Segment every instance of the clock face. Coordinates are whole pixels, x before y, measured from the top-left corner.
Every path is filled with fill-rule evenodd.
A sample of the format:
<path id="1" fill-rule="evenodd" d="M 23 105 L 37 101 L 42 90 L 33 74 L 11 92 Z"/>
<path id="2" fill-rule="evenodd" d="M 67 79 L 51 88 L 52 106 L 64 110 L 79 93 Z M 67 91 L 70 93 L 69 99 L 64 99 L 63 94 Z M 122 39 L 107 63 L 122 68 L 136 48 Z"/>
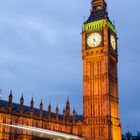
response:
<path id="1" fill-rule="evenodd" d="M 116 50 L 116 40 L 114 36 L 112 34 L 110 38 L 112 48 L 114 49 L 112 50 Z"/>
<path id="2" fill-rule="evenodd" d="M 93 48 L 98 46 L 98 44 L 99 46 L 102 40 L 102 36 L 98 33 L 92 33 L 88 36 L 87 40 L 87 44 L 88 46 Z"/>

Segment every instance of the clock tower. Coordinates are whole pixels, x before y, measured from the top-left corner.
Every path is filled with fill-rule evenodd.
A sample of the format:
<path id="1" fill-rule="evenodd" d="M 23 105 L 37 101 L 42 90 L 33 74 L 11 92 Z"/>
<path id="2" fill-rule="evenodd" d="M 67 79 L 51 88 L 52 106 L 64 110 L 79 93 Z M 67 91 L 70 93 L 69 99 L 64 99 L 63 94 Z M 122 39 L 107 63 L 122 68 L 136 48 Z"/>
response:
<path id="1" fill-rule="evenodd" d="M 86 140 L 121 140 L 121 128 L 119 108 L 118 87 L 118 82 L 117 65 L 118 61 L 117 40 L 117 36 L 116 32 L 115 27 L 108 17 L 107 6 L 105 0 L 92 0 L 91 4 L 92 6 L 91 12 L 89 17 L 83 26 L 82 35 L 82 48 L 83 70 L 83 111 L 84 125 L 83 134 Z"/>

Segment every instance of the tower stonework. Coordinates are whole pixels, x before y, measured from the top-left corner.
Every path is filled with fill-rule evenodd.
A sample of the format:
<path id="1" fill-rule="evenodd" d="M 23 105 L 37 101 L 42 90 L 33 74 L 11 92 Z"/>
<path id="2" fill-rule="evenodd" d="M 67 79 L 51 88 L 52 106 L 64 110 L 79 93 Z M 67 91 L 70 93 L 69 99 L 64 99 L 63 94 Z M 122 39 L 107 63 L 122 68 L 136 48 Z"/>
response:
<path id="1" fill-rule="evenodd" d="M 83 24 L 82 39 L 82 48 L 83 70 L 83 109 L 84 131 L 83 136 L 88 140 L 120 140 L 122 139 L 120 118 L 119 109 L 118 86 L 117 64 L 118 62 L 117 40 L 117 36 L 116 32 L 115 27 L 109 19 L 107 9 L 107 3 L 103 0 L 94 0 L 91 2 L 92 8 L 91 13 L 87 21 Z"/>

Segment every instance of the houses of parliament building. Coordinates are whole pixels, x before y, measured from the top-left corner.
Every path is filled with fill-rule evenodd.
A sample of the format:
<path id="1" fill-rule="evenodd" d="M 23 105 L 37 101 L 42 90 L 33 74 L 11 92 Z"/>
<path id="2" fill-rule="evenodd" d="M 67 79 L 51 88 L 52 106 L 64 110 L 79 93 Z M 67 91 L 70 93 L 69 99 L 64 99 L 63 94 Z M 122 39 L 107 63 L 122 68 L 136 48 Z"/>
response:
<path id="1" fill-rule="evenodd" d="M 43 102 L 40 103 L 39 109 L 34 108 L 34 102 L 33 97 L 30 102 L 30 106 L 24 106 L 24 98 L 22 94 L 19 104 L 13 102 L 12 90 L 9 95 L 8 101 L 0 99 L 0 140 L 25 140 L 40 139 L 38 138 L 34 138 L 32 131 L 25 130 L 12 127 L 8 127 L 7 125 L 19 125 L 28 127 L 29 126 L 46 130 L 50 130 L 56 132 L 78 136 L 86 140 L 122 140 L 121 124 L 120 119 L 119 108 L 118 85 L 118 74 L 117 69 L 118 57 L 117 36 L 116 32 L 115 27 L 109 18 L 107 8 L 107 4 L 105 0 L 92 0 L 91 3 L 92 7 L 89 18 L 84 22 L 82 30 L 82 52 L 83 74 L 83 114 L 78 116 L 74 109 L 71 116 L 71 112 L 69 98 L 66 102 L 66 106 L 63 110 L 61 114 L 57 106 L 55 112 L 51 112 L 51 105 L 49 104 L 47 111 L 43 110 Z"/>

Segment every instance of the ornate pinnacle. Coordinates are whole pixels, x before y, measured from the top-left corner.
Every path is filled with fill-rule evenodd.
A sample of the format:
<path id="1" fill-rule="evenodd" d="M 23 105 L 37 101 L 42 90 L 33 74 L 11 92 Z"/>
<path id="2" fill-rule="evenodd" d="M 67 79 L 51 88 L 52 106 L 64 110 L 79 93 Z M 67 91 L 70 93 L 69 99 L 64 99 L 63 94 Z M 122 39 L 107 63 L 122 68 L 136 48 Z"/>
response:
<path id="1" fill-rule="evenodd" d="M 13 98 L 12 91 L 13 90 L 10 90 L 9 99 L 10 97 Z"/>
<path id="2" fill-rule="evenodd" d="M 22 93 L 20 100 L 20 101 L 24 101 L 23 95 Z"/>
<path id="3" fill-rule="evenodd" d="M 41 99 L 40 105 L 40 109 L 43 110 L 43 104 Z"/>

